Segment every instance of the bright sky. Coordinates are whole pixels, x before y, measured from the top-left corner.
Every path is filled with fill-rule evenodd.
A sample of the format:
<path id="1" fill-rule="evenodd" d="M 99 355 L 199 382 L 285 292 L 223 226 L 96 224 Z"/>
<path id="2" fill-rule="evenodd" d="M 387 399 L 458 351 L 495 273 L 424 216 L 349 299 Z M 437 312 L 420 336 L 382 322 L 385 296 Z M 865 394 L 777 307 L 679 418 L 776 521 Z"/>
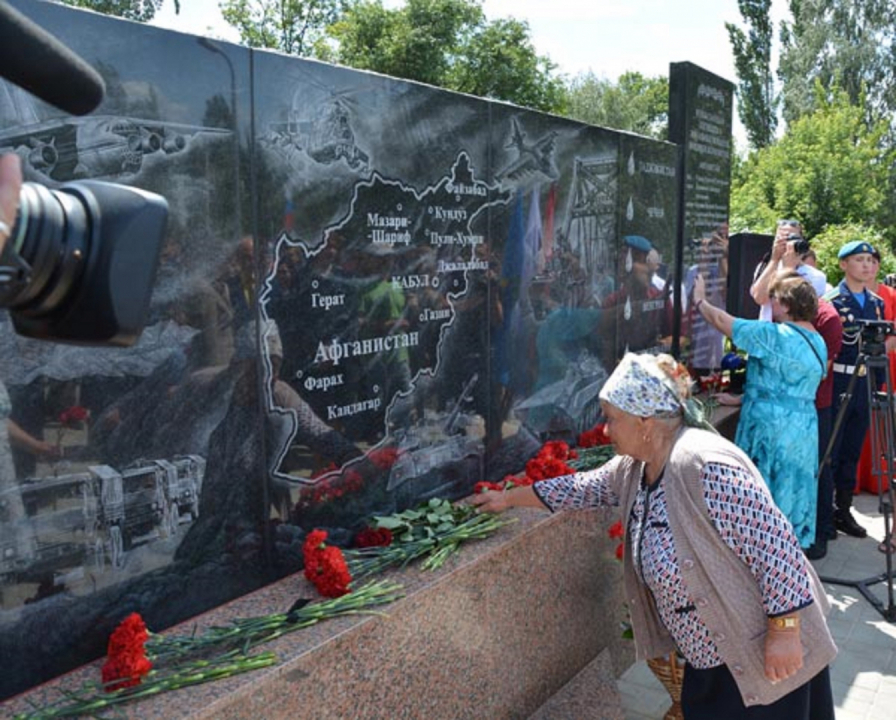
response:
<path id="1" fill-rule="evenodd" d="M 570 76 L 590 71 L 599 76 L 614 79 L 627 70 L 635 70 L 647 75 L 667 75 L 670 62 L 690 61 L 733 82 L 736 78 L 725 22 L 741 23 L 736 0 L 593 0 L 589 3 L 578 0 L 484 0 L 483 5 L 487 18 L 494 19 L 511 16 L 528 22 L 537 53 L 549 56 L 560 72 Z M 165 0 L 162 10 L 151 24 L 185 32 L 239 42 L 238 33 L 222 19 L 217 0 L 181 0 L 181 14 L 175 16 L 173 0 Z M 786 15 L 786 3 L 780 0 L 771 5 L 776 22 Z M 735 114 L 735 134 L 742 146 L 744 135 Z M 391 7 L 402 5 L 402 0 L 384 0 L 384 5 Z"/>

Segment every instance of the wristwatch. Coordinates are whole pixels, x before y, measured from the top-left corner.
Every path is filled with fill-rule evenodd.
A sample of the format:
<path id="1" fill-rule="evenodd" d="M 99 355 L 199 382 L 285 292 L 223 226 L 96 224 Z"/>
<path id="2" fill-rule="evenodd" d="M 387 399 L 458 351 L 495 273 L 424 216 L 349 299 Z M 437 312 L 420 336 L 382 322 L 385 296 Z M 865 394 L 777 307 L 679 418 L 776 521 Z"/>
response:
<path id="1" fill-rule="evenodd" d="M 791 616 L 789 617 L 777 617 L 769 618 L 770 625 L 776 629 L 791 629 L 799 627 L 799 618 Z"/>

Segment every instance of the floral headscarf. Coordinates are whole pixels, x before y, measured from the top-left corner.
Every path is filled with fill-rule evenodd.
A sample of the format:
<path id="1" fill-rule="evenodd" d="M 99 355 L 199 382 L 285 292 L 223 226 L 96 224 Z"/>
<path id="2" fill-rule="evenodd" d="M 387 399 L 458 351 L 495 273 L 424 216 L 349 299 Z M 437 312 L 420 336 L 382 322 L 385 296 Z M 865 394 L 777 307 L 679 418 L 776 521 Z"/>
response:
<path id="1" fill-rule="evenodd" d="M 701 403 L 691 398 L 683 398 L 670 377 L 660 366 L 656 357 L 649 354 L 641 354 L 627 353 L 603 386 L 599 394 L 600 399 L 629 414 L 641 417 L 671 417 L 683 415 L 686 425 L 716 431 L 707 420 Z"/>

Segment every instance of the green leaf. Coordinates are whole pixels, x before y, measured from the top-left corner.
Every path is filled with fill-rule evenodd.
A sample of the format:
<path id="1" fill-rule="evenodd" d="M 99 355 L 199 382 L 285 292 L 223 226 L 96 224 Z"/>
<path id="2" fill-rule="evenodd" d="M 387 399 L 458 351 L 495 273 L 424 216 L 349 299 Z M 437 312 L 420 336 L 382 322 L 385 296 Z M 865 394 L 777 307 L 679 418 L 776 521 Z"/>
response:
<path id="1" fill-rule="evenodd" d="M 394 516 L 389 516 L 385 517 L 381 517 L 375 518 L 375 527 L 380 528 L 394 530 L 407 526 L 407 522 L 402 519 Z"/>

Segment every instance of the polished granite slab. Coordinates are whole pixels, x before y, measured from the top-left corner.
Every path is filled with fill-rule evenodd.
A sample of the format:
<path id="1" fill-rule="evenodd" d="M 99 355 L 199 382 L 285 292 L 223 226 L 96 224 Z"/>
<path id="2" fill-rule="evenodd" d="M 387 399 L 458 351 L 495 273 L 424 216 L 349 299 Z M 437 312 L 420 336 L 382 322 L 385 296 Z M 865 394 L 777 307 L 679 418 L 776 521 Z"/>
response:
<path id="1" fill-rule="evenodd" d="M 144 720 L 182 718 L 315 718 L 528 718 L 605 649 L 609 649 L 616 676 L 631 664 L 631 643 L 621 638 L 620 625 L 624 612 L 621 590 L 621 568 L 614 555 L 616 541 L 608 539 L 607 528 L 617 519 L 610 510 L 551 515 L 535 510 L 514 510 L 518 520 L 487 540 L 470 543 L 435 573 L 412 566 L 385 576 L 404 585 L 405 597 L 384 608 L 384 615 L 337 618 L 287 636 L 266 645 L 281 658 L 278 665 L 245 675 L 177 691 L 121 707 L 122 717 Z M 299 573 L 218 608 L 170 631 L 180 632 L 226 622 L 230 619 L 286 610 L 296 598 L 315 596 L 306 581 Z M 57 697 L 58 691 L 98 676 L 98 664 L 92 664 L 0 705 L 0 714 L 9 715 Z M 593 690 L 613 698 L 616 686 L 607 678 L 608 687 Z"/>

